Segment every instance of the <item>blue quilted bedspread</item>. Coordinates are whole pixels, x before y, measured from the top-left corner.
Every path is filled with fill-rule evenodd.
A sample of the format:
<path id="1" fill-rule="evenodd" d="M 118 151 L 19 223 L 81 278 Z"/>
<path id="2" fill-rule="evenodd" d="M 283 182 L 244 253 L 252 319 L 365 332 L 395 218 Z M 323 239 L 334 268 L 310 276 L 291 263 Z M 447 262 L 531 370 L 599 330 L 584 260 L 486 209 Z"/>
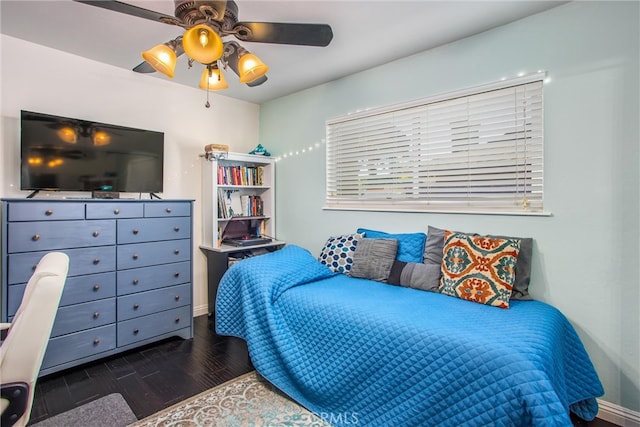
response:
<path id="1" fill-rule="evenodd" d="M 217 297 L 216 326 L 218 333 L 246 339 L 254 366 L 269 381 L 301 404 L 335 425 L 419 426 L 529 426 L 571 425 L 569 410 L 588 420 L 596 416 L 598 407 L 595 397 L 603 395 L 602 386 L 579 338 L 568 320 L 554 307 L 538 301 L 512 301 L 508 310 L 470 302 L 443 295 L 335 274 L 319 262 L 304 248 L 288 246 L 279 251 L 245 260 L 231 267 L 221 281 Z"/>

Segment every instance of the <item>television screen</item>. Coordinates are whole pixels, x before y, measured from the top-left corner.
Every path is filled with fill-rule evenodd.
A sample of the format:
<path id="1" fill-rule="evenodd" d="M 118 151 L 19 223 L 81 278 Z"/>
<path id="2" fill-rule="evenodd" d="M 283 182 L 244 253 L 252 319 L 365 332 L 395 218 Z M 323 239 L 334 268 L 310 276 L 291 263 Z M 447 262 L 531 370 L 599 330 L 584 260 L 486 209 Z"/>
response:
<path id="1" fill-rule="evenodd" d="M 155 193 L 163 191 L 163 161 L 164 133 L 160 132 L 126 127 L 21 110 L 21 190 L 100 191 Z"/>

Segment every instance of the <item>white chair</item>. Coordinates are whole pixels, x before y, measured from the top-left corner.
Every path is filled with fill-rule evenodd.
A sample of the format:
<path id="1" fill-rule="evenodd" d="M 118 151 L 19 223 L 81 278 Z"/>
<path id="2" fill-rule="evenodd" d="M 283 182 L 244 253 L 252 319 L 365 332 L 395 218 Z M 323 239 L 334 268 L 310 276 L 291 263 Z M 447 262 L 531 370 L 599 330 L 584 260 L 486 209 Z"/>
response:
<path id="1" fill-rule="evenodd" d="M 36 382 L 51 332 L 68 272 L 69 259 L 66 254 L 59 252 L 50 252 L 41 259 L 27 284 L 21 303 L 11 323 L 3 323 L 1 329 L 8 329 L 6 337 L 0 346 L 1 416 L 2 427 L 17 426 L 25 426 L 29 420 Z"/>

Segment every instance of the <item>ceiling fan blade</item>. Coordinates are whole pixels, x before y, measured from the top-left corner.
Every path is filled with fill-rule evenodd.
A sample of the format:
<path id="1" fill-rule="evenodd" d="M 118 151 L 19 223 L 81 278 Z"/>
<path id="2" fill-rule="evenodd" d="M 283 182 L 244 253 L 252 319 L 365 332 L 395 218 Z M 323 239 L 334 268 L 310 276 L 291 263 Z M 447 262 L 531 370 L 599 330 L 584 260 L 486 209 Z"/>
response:
<path id="1" fill-rule="evenodd" d="M 263 76 L 251 82 L 247 83 L 247 86 L 252 87 L 258 86 L 266 82 L 268 79 L 266 75 Z"/>
<path id="2" fill-rule="evenodd" d="M 292 23 L 247 22 L 239 22 L 232 28 L 236 33 L 237 38 L 244 41 L 283 44 L 314 46 L 326 46 L 331 42 L 333 35 L 331 27 L 326 24 Z"/>
<path id="3" fill-rule="evenodd" d="M 143 61 L 143 62 L 134 67 L 133 70 L 134 72 L 143 73 L 152 73 L 156 71 L 150 64 L 145 61 Z"/>
<path id="4" fill-rule="evenodd" d="M 80 3 L 81 3 L 99 7 L 134 16 L 159 22 L 169 23 L 176 20 L 174 16 L 167 15 L 115 0 L 73 0 Z"/>

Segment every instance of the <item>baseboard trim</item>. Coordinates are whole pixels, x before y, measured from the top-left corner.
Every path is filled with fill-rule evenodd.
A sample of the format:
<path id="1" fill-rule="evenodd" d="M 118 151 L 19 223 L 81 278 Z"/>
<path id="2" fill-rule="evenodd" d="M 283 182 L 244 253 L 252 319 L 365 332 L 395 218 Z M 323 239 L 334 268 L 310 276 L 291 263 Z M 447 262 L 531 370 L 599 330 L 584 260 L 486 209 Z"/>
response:
<path id="1" fill-rule="evenodd" d="M 597 417 L 601 419 L 615 424 L 622 427 L 640 427 L 640 413 L 606 401 L 598 399 L 599 409 Z"/>
<path id="2" fill-rule="evenodd" d="M 203 304 L 205 305 L 194 306 L 193 311 L 193 316 L 196 317 L 202 315 L 208 314 L 208 304 Z"/>

